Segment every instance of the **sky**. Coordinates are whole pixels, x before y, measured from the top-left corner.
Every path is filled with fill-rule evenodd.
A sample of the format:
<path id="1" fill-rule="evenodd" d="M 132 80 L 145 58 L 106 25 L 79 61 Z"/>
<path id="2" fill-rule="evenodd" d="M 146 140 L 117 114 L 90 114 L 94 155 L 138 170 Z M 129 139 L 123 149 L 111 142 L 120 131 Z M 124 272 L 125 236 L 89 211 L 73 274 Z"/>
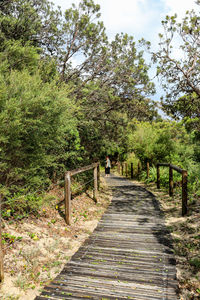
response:
<path id="1" fill-rule="evenodd" d="M 180 21 L 184 16 L 186 11 L 193 9 L 197 11 L 198 7 L 195 3 L 195 0 L 94 0 L 95 3 L 100 4 L 101 8 L 101 19 L 104 23 L 109 39 L 114 39 L 115 34 L 123 32 L 133 36 L 136 42 L 142 38 L 151 42 L 152 48 L 155 51 L 157 47 L 159 39 L 158 38 L 158 33 L 162 33 L 162 28 L 161 21 L 164 20 L 166 15 L 172 15 L 176 13 Z M 78 4 L 81 0 L 51 0 L 56 6 L 60 6 L 64 13 L 66 9 L 70 8 L 72 3 Z M 163 93 L 158 81 L 154 79 L 156 85 L 157 93 L 151 98 L 158 101 Z M 152 68 L 150 75 L 153 78 L 155 74 L 155 68 Z"/>

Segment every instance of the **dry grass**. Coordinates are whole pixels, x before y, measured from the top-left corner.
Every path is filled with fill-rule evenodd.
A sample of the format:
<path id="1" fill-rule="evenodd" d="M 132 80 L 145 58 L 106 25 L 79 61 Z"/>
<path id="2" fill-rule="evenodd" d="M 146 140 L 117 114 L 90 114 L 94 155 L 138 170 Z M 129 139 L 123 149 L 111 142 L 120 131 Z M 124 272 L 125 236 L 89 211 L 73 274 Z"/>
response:
<path id="1" fill-rule="evenodd" d="M 98 197 L 98 204 L 94 203 L 92 197 L 92 193 L 80 195 L 73 199 L 72 204 L 72 224 L 68 227 L 64 220 L 63 189 L 55 188 L 46 197 L 51 199 L 50 204 L 42 209 L 39 218 L 31 217 L 18 222 L 10 220 L 4 222 L 3 232 L 6 232 L 15 236 L 21 236 L 22 239 L 13 243 L 9 248 L 7 243 L 4 248 L 4 259 L 5 279 L 1 287 L 0 298 L 3 300 L 12 299 L 29 300 L 33 299 L 39 294 L 41 289 L 60 272 L 66 263 L 70 258 L 78 249 L 88 236 L 92 233 L 103 213 L 109 204 L 111 199 L 111 192 L 107 187 L 102 178 L 100 191 Z"/>

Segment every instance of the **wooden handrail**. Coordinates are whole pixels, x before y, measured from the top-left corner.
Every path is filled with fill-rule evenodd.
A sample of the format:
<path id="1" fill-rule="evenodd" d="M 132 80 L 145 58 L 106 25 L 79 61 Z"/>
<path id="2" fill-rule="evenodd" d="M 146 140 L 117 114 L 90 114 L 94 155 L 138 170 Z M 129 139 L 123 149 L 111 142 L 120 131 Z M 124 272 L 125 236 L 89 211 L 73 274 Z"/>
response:
<path id="1" fill-rule="evenodd" d="M 99 190 L 100 184 L 99 185 L 100 172 L 99 167 L 99 163 L 95 163 L 90 165 L 72 170 L 65 173 L 65 182 L 64 189 L 65 195 L 64 199 L 65 205 L 65 219 L 67 224 L 70 225 L 71 223 L 71 177 L 77 174 L 93 169 L 94 183 L 94 189 L 93 198 L 96 203 L 97 201 L 97 190 Z"/>
<path id="2" fill-rule="evenodd" d="M 99 164 L 100 163 L 95 163 L 84 167 L 78 168 L 67 172 L 70 172 L 71 177 L 72 176 L 80 173 L 94 168 L 98 166 Z"/>
<path id="3" fill-rule="evenodd" d="M 181 174 L 182 174 L 182 216 L 186 215 L 187 213 L 187 202 L 188 198 L 187 185 L 187 179 L 188 175 L 187 171 L 179 167 L 172 164 L 166 163 L 158 163 L 157 166 L 157 188 L 160 189 L 160 166 L 164 166 L 169 167 L 169 195 L 172 196 L 173 196 L 173 169 Z"/>
<path id="4" fill-rule="evenodd" d="M 169 166 L 171 164 L 167 163 L 157 163 L 157 166 Z"/>
<path id="5" fill-rule="evenodd" d="M 165 166 L 173 168 L 172 169 L 177 171 L 178 172 L 182 174 L 185 170 L 184 170 L 181 168 L 172 164 L 168 163 L 157 163 L 157 166 Z"/>
<path id="6" fill-rule="evenodd" d="M 182 174 L 184 174 L 182 173 L 186 171 L 181 168 L 177 166 L 170 164 L 170 167 L 174 170 L 175 170 L 180 173 Z"/>

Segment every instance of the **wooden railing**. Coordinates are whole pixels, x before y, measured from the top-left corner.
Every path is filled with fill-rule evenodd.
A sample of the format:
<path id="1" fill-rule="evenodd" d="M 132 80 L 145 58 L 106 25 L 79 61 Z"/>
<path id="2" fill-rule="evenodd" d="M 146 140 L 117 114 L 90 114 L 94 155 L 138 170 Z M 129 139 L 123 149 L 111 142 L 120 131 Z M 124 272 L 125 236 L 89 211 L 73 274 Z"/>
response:
<path id="1" fill-rule="evenodd" d="M 173 197 L 173 190 L 174 186 L 173 179 L 173 170 L 177 171 L 178 173 L 182 174 L 182 216 L 186 215 L 188 210 L 187 203 L 188 199 L 187 182 L 188 174 L 186 170 L 182 169 L 179 167 L 172 164 L 166 163 L 158 163 L 157 166 L 157 188 L 160 189 L 160 166 L 169 167 L 169 195 Z M 128 177 L 128 164 L 126 163 L 118 163 L 118 173 L 127 177 Z M 150 167 L 149 162 L 147 162 L 146 167 L 146 175 L 148 179 L 149 177 L 150 171 Z M 139 175 L 141 170 L 141 166 L 139 162 L 137 168 L 138 168 L 137 173 L 139 177 Z M 131 163 L 131 174 L 130 178 L 133 179 L 133 163 Z"/>
<path id="2" fill-rule="evenodd" d="M 124 175 L 127 177 L 128 177 L 128 163 L 122 163 L 118 162 L 117 167 L 117 168 L 119 174 Z M 133 175 L 133 163 L 131 163 L 131 178 L 132 180 L 134 176 Z"/>
<path id="3" fill-rule="evenodd" d="M 93 198 L 96 203 L 97 201 L 97 190 L 99 189 L 99 185 L 100 179 L 99 181 L 100 176 L 99 167 L 99 163 L 95 163 L 84 167 L 65 172 L 65 183 L 64 187 L 65 195 L 64 199 L 65 205 L 65 219 L 67 224 L 70 225 L 71 223 L 71 177 L 77 174 L 93 169 L 93 177 L 94 183 Z"/>
<path id="4" fill-rule="evenodd" d="M 160 166 L 169 167 L 169 196 L 173 196 L 173 190 L 174 186 L 173 179 L 173 170 L 177 171 L 178 173 L 182 174 L 182 216 L 186 215 L 187 213 L 187 203 L 188 197 L 187 186 L 187 182 L 188 174 L 186 170 L 181 169 L 181 168 L 171 164 L 165 163 L 158 163 L 157 166 L 157 188 L 160 189 Z"/>
<path id="5" fill-rule="evenodd" d="M 66 172 L 65 175 L 65 183 L 64 187 L 65 195 L 65 219 L 67 224 L 70 225 L 71 219 L 71 176 L 75 175 L 88 170 L 94 169 L 93 177 L 94 185 L 94 190 L 93 197 L 96 203 L 97 201 L 97 190 L 99 190 L 100 186 L 100 176 L 99 163 L 94 163 L 94 164 L 81 168 Z M 4 277 L 3 258 L 2 245 L 1 226 L 1 193 L 0 195 L 0 282 L 3 281 Z"/>

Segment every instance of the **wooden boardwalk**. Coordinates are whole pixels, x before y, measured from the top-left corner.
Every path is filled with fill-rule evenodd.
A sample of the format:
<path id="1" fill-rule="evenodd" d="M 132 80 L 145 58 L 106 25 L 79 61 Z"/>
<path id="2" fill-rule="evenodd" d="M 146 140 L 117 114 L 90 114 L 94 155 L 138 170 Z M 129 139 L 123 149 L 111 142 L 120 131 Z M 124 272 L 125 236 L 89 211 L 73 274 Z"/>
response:
<path id="1" fill-rule="evenodd" d="M 173 300 L 178 300 L 175 262 L 169 233 L 164 224 L 162 213 L 159 208 L 158 202 L 152 194 L 143 188 L 135 185 L 129 181 L 120 177 L 112 176 L 107 179 L 108 183 L 113 189 L 113 198 L 112 202 L 93 233 L 90 237 L 65 266 L 61 273 L 47 286 L 44 289 L 40 296 L 36 297 L 37 300 L 50 299 L 119 299 L 152 300 L 152 299 Z"/>

